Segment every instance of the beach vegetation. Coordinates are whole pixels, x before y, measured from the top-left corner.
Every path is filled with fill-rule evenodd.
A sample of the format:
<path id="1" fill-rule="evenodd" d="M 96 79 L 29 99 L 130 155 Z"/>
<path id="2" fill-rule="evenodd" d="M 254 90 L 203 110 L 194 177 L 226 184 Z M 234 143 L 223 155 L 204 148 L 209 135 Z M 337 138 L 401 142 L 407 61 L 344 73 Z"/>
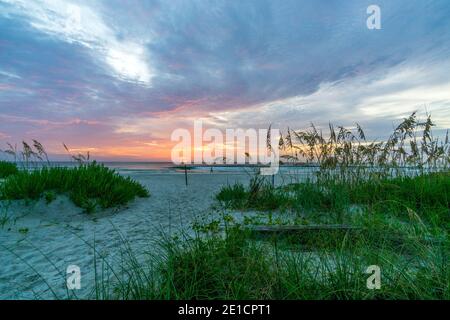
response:
<path id="1" fill-rule="evenodd" d="M 17 174 L 18 173 L 18 169 L 16 164 L 12 162 L 4 161 L 0 161 L 0 179 L 2 179 L 6 178 L 11 175 Z"/>
<path id="2" fill-rule="evenodd" d="M 419 235 L 394 242 L 388 233 L 379 233 L 375 241 L 372 232 L 380 231 L 379 226 L 356 237 L 346 233 L 340 235 L 324 232 L 306 236 L 296 235 L 285 236 L 280 233 L 263 239 L 252 233 L 245 225 L 221 220 L 226 226 L 223 232 L 206 232 L 189 238 L 183 237 L 166 238 L 160 243 L 162 251 L 150 257 L 149 262 L 144 264 L 138 261 L 132 252 L 123 269 L 125 276 L 116 279 L 110 291 L 101 293 L 101 297 L 109 299 L 179 299 L 183 300 L 198 299 L 204 300 L 223 299 L 406 299 L 450 299 L 450 271 L 448 265 L 449 240 L 434 243 L 421 241 Z M 382 273 L 380 289 L 371 289 L 367 286 L 369 275 L 368 266 L 379 266 Z M 100 281 L 97 285 L 99 291 L 105 287 Z"/>
<path id="3" fill-rule="evenodd" d="M 0 200 L 37 200 L 43 198 L 48 205 L 55 200 L 57 195 L 62 194 L 68 195 L 75 205 L 82 208 L 89 213 L 94 212 L 97 208 L 105 209 L 123 205 L 137 197 L 148 197 L 149 193 L 147 189 L 129 177 L 120 176 L 115 170 L 108 168 L 103 165 L 91 160 L 89 152 L 73 154 L 67 145 L 63 145 L 74 165 L 69 167 L 62 167 L 52 166 L 44 146 L 38 140 L 32 140 L 32 143 L 22 142 L 21 148 L 8 142 L 8 148 L 2 151 L 13 158 L 15 162 L 0 162 L 0 177 L 4 174 L 6 179 L 0 186 Z M 16 162 L 22 164 L 21 171 L 17 168 Z"/>
<path id="4" fill-rule="evenodd" d="M 5 200 L 17 200 L 21 199 L 30 200 L 36 200 L 44 197 L 47 203 L 51 202 L 54 198 L 54 194 L 67 194 L 74 203 L 88 212 L 92 212 L 99 208 L 105 209 L 125 204 L 136 197 L 148 197 L 149 193 L 142 185 L 128 177 L 123 177 L 113 170 L 95 162 L 83 164 L 73 167 L 47 167 L 37 168 L 33 170 L 22 170 L 16 174 L 8 177 L 0 187 L 0 199 Z"/>
<path id="5" fill-rule="evenodd" d="M 313 124 L 308 131 L 288 131 L 287 135 L 281 137 L 279 146 L 291 160 L 304 162 L 317 168 L 309 177 L 301 181 L 275 186 L 265 177 L 254 175 L 247 186 L 240 183 L 224 186 L 215 196 L 226 210 L 261 211 L 259 215 L 246 217 L 238 223 L 229 213 L 220 219 L 194 225 L 195 237 L 163 241 L 164 254 L 153 265 L 158 266 L 149 284 L 138 281 L 144 271 L 139 267 L 131 269 L 131 290 L 119 291 L 124 299 L 403 299 L 450 299 L 449 241 L 448 234 L 450 227 L 450 186 L 448 133 L 443 140 L 433 138 L 431 117 L 421 122 L 414 113 L 397 126 L 386 142 L 367 141 L 363 129 L 358 125 L 352 130 L 340 126 L 336 131 L 331 124 L 327 139 Z M 381 289 L 372 290 L 367 286 L 368 266 L 378 265 L 382 271 Z"/>

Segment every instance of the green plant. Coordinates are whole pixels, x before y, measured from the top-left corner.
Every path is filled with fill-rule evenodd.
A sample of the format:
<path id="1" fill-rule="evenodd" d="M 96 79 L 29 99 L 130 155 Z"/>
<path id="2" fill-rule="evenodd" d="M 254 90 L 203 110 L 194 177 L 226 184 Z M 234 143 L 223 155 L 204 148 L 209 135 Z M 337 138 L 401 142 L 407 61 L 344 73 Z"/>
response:
<path id="1" fill-rule="evenodd" d="M 305 248 L 296 241 L 288 243 L 278 236 L 267 239 L 263 242 L 255 241 L 244 228 L 231 223 L 223 235 L 206 231 L 204 235 L 199 235 L 182 240 L 165 238 L 161 243 L 164 253 L 152 256 L 150 265 L 139 263 L 132 253 L 125 277 L 118 282 L 111 298 L 130 299 L 294 299 L 450 299 L 450 273 L 446 265 L 449 241 L 439 245 L 424 244 L 412 238 L 407 248 L 379 238 L 376 243 L 369 236 L 363 235 L 355 239 L 327 234 L 318 235 L 309 243 L 317 249 L 312 253 L 312 247 Z M 369 265 L 379 265 L 382 271 L 382 285 L 380 290 L 369 290 L 366 285 L 367 277 L 366 270 Z"/>
<path id="2" fill-rule="evenodd" d="M 363 210 L 365 214 L 385 214 L 396 215 L 406 220 L 412 214 L 416 214 L 423 220 L 433 226 L 449 226 L 450 188 L 450 172 L 439 172 L 411 177 L 403 176 L 392 178 L 377 178 L 362 180 L 351 184 L 335 179 L 314 181 L 308 180 L 304 182 L 274 188 L 267 184 L 250 185 L 246 188 L 241 185 L 224 187 L 219 193 L 217 199 L 223 203 L 226 207 L 236 209 L 253 209 L 265 211 L 290 209 L 300 214 L 317 215 L 322 213 L 328 217 L 328 222 L 341 223 L 345 215 L 349 216 L 348 211 L 355 206 Z"/>
<path id="3" fill-rule="evenodd" d="M 20 161 L 23 167 L 28 168 L 36 166 L 37 164 L 45 161 L 48 165 L 50 162 L 46 150 L 40 142 L 36 140 L 32 140 L 32 144 L 22 140 L 22 150 L 18 149 L 17 145 L 12 145 L 11 143 L 7 143 L 8 148 L 2 151 L 9 156 L 13 157 L 15 163 L 16 162 Z"/>
<path id="4" fill-rule="evenodd" d="M 11 218 L 8 213 L 9 208 L 8 204 L 2 203 L 0 203 L 0 227 L 2 228 L 4 227 L 10 222 Z"/>
<path id="5" fill-rule="evenodd" d="M 281 135 L 279 147 L 283 154 L 282 158 L 295 162 L 302 161 L 321 167 L 316 178 L 321 179 L 338 179 L 351 183 L 360 179 L 365 179 L 369 176 L 387 177 L 405 174 L 405 167 L 412 167 L 422 173 L 448 169 L 450 162 L 450 146 L 448 132 L 443 140 L 433 137 L 432 128 L 434 124 L 428 115 L 425 121 L 419 121 L 415 112 L 400 123 L 386 141 L 368 141 L 364 131 L 359 124 L 355 124 L 355 129 L 350 129 L 339 125 L 337 129 L 330 122 L 328 135 L 325 134 L 313 124 L 306 130 L 294 130 L 288 129 L 286 135 Z"/>
<path id="6" fill-rule="evenodd" d="M 223 187 L 216 196 L 216 199 L 225 205 L 226 207 L 234 209 L 248 209 L 269 210 L 288 207 L 287 202 L 289 200 L 285 193 L 281 190 L 273 187 L 263 176 L 255 176 L 250 179 L 248 189 L 241 184 L 237 184 Z"/>
<path id="7" fill-rule="evenodd" d="M 11 162 L 4 161 L 0 161 L 0 179 L 2 179 L 6 178 L 11 175 L 17 174 L 19 171 L 16 164 Z"/>
<path id="8" fill-rule="evenodd" d="M 19 233 L 26 235 L 29 231 L 29 229 L 27 228 L 20 228 L 18 229 Z"/>
<path id="9" fill-rule="evenodd" d="M 44 195 L 47 200 L 52 198 L 51 193 L 58 194 L 68 194 L 71 200 L 78 206 L 83 208 L 89 212 L 94 211 L 96 207 L 107 208 L 125 204 L 136 197 L 149 197 L 148 191 L 137 182 L 128 177 L 121 176 L 113 170 L 95 162 L 83 164 L 73 168 L 51 167 L 52 168 L 45 167 L 29 171 L 25 170 L 15 175 L 8 177 L 0 187 L 0 199 L 16 200 L 19 199 L 38 199 Z"/>
<path id="10" fill-rule="evenodd" d="M 228 185 L 222 188 L 216 196 L 216 199 L 225 203 L 231 207 L 236 209 L 242 207 L 246 203 L 248 196 L 243 184 L 238 183 L 233 185 Z"/>
<path id="11" fill-rule="evenodd" d="M 47 205 L 54 201 L 56 199 L 56 195 L 55 192 L 51 191 L 46 191 L 48 192 L 44 192 L 44 198 L 46 202 Z"/>

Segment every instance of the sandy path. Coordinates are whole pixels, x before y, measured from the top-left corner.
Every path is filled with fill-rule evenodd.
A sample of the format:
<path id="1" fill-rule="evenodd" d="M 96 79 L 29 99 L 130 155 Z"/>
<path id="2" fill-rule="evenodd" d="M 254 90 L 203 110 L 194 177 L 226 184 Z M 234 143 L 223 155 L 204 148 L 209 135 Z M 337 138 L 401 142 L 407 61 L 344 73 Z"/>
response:
<path id="1" fill-rule="evenodd" d="M 16 202 L 8 206 L 2 202 L 0 209 L 0 218 L 6 214 L 8 221 L 0 229 L 0 299 L 18 298 L 27 299 L 39 297 L 44 298 L 54 298 L 54 294 L 48 288 L 47 282 L 59 298 L 67 298 L 67 292 L 65 288 L 66 271 L 67 265 L 74 264 L 80 267 L 82 276 L 81 281 L 82 288 L 74 292 L 79 297 L 88 297 L 93 288 L 94 270 L 94 251 L 92 247 L 94 240 L 97 252 L 111 258 L 118 257 L 123 247 L 118 230 L 123 234 L 135 252 L 144 252 L 155 248 L 154 241 L 163 232 L 173 232 L 182 227 L 189 227 L 195 217 L 211 212 L 210 206 L 214 203 L 213 196 L 222 185 L 236 181 L 247 182 L 248 176 L 244 174 L 189 174 L 189 187 L 184 187 L 184 174 L 156 174 L 146 171 L 126 173 L 147 187 L 153 195 L 147 199 L 139 199 L 118 211 L 112 210 L 89 216 L 76 207 L 66 197 L 60 197 L 48 206 L 42 201 L 26 205 Z M 118 259 L 107 260 L 116 262 Z"/>

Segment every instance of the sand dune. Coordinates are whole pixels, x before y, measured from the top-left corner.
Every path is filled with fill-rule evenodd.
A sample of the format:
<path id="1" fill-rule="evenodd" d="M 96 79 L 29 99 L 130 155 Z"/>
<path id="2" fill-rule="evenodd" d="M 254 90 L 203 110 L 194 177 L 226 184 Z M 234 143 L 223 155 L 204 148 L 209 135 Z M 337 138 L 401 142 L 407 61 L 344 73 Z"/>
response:
<path id="1" fill-rule="evenodd" d="M 208 215 L 214 202 L 214 194 L 222 185 L 239 181 L 244 182 L 248 180 L 248 174 L 190 174 L 188 187 L 184 186 L 184 174 L 157 174 L 146 171 L 126 173 L 150 189 L 151 197 L 147 199 L 138 199 L 123 208 L 99 212 L 89 216 L 65 197 L 60 196 L 48 206 L 43 200 L 27 204 L 22 201 L 17 201 L 9 204 L 1 202 L 0 217 L 5 216 L 3 228 L 0 225 L 0 299 L 19 298 L 23 299 L 36 298 L 67 298 L 66 283 L 66 267 L 71 264 L 79 265 L 81 272 L 81 289 L 73 292 L 79 297 L 84 298 L 89 297 L 93 290 L 94 270 L 94 251 L 92 247 L 95 241 L 96 252 L 112 263 L 117 263 L 124 248 L 120 233 L 127 239 L 132 249 L 138 254 L 157 249 L 155 243 L 163 233 L 171 233 L 184 228 L 188 228 L 196 217 Z"/>

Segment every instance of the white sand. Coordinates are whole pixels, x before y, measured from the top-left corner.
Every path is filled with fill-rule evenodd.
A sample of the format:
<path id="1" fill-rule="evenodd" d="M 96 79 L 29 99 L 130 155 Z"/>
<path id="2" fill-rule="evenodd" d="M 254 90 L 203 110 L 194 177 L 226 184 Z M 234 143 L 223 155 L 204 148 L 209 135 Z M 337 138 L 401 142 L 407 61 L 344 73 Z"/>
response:
<path id="1" fill-rule="evenodd" d="M 14 299 L 55 298 L 46 282 L 52 287 L 58 298 L 67 298 L 66 283 L 66 267 L 72 263 L 81 267 L 81 290 L 73 291 L 78 297 L 87 298 L 92 292 L 94 280 L 94 251 L 92 247 L 95 238 L 96 251 L 106 257 L 108 261 L 117 261 L 123 248 L 123 243 L 117 230 L 127 239 L 134 252 L 139 254 L 156 249 L 155 242 L 162 232 L 171 233 L 190 226 L 195 217 L 212 213 L 211 206 L 214 202 L 214 195 L 223 185 L 237 181 L 246 182 L 249 177 L 245 174 L 189 174 L 189 186 L 185 188 L 184 175 L 179 173 L 157 174 L 146 171 L 126 173 L 150 189 L 151 197 L 147 199 L 137 199 L 126 207 L 119 210 L 110 210 L 89 215 L 84 213 L 65 197 L 59 197 L 48 206 L 43 200 L 25 205 L 22 201 L 17 201 L 8 206 L 4 203 L 0 203 L 0 222 L 5 213 L 9 219 L 0 229 L 0 299 Z"/>

